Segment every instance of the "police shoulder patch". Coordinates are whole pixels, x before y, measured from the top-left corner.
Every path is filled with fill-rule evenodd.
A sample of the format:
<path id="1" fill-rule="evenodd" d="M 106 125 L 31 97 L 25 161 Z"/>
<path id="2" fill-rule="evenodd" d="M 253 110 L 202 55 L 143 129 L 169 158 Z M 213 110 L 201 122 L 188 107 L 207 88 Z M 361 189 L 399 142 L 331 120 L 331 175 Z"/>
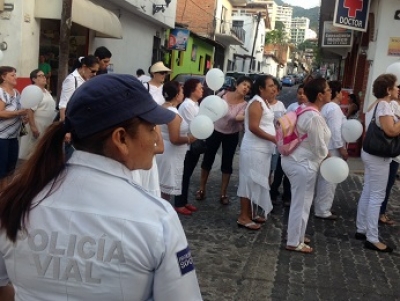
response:
<path id="1" fill-rule="evenodd" d="M 176 253 L 177 258 L 180 271 L 182 276 L 194 270 L 194 266 L 193 261 L 189 247 L 186 247 L 186 248 Z"/>

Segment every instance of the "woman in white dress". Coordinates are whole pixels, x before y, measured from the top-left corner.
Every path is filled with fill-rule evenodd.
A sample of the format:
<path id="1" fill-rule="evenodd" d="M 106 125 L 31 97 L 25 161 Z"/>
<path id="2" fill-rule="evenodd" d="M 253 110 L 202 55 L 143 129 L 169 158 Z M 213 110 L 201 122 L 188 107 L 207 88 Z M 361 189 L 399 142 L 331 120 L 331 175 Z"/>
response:
<path id="1" fill-rule="evenodd" d="M 245 112 L 245 133 L 241 145 L 239 161 L 239 184 L 237 193 L 240 198 L 241 206 L 241 211 L 237 221 L 237 226 L 252 230 L 260 230 L 260 223 L 265 222 L 267 214 L 272 210 L 272 205 L 269 192 L 270 188 L 268 179 L 270 169 L 271 157 L 274 151 L 276 141 L 275 137 L 274 114 L 268 103 L 274 96 L 276 92 L 276 88 L 271 74 L 259 76 L 253 85 L 253 93 L 254 97 L 250 100 Z M 264 216 L 258 216 L 256 212 L 260 206 L 264 211 Z"/>
<path id="2" fill-rule="evenodd" d="M 166 125 L 161 125 L 161 133 L 164 144 L 164 153 L 156 155 L 156 160 L 158 168 L 160 182 L 161 196 L 166 200 L 170 200 L 171 195 L 180 195 L 181 193 L 184 160 L 187 149 L 187 145 L 196 140 L 193 136 L 189 134 L 189 125 L 178 113 L 177 107 L 183 100 L 183 90 L 178 81 L 170 81 L 163 86 L 163 95 L 165 99 L 165 102 L 162 106 L 178 115 L 173 121 Z"/>
<path id="3" fill-rule="evenodd" d="M 304 253 L 311 253 L 313 250 L 309 245 L 305 244 L 305 233 L 309 217 L 315 186 L 320 164 L 328 156 L 328 144 L 331 134 L 329 129 L 323 117 L 320 113 L 322 106 L 331 100 L 331 90 L 326 80 L 322 78 L 310 80 L 303 88 L 308 100 L 305 106 L 313 109 L 308 111 L 300 115 L 297 120 L 296 127 L 300 137 L 306 134 L 308 135 L 290 155 L 281 157 L 281 161 L 283 170 L 288 177 L 291 184 L 291 204 L 289 213 L 287 243 L 286 250 L 296 251 Z"/>
<path id="4" fill-rule="evenodd" d="M 34 107 L 28 110 L 28 120 L 29 122 L 26 126 L 27 131 L 27 135 L 21 137 L 20 145 L 19 158 L 22 159 L 27 159 L 33 150 L 39 138 L 53 121 L 56 114 L 55 111 L 55 102 L 51 94 L 45 88 L 47 81 L 44 72 L 39 69 L 34 69 L 30 74 L 30 78 L 32 83 L 42 89 L 43 93 L 43 98 L 36 107 Z"/>

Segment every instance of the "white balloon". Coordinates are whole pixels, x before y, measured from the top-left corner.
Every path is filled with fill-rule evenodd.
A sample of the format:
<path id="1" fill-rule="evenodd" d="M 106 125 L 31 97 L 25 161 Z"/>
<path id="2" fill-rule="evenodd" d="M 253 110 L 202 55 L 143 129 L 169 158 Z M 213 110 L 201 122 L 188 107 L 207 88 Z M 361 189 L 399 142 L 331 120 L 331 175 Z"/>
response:
<path id="1" fill-rule="evenodd" d="M 0 50 L 0 62 L 1 62 L 4 56 L 3 52 Z"/>
<path id="2" fill-rule="evenodd" d="M 360 121 L 356 119 L 349 119 L 343 124 L 341 130 L 342 134 L 342 138 L 348 143 L 356 142 L 361 136 L 363 132 L 363 127 Z"/>
<path id="3" fill-rule="evenodd" d="M 207 116 L 213 121 L 215 121 L 226 115 L 226 114 L 228 110 L 228 106 L 226 102 L 220 97 L 215 95 L 211 95 L 206 97 L 201 101 L 199 112 L 199 115 L 203 115 Z"/>
<path id="4" fill-rule="evenodd" d="M 397 62 L 396 62 L 388 66 L 386 70 L 386 73 L 390 73 L 394 74 L 397 78 L 398 82 L 400 82 L 400 61 L 399 61 Z"/>
<path id="5" fill-rule="evenodd" d="M 217 68 L 213 68 L 209 70 L 206 75 L 206 81 L 207 85 L 211 90 L 215 91 L 221 88 L 223 85 L 225 78 L 224 73 L 219 69 Z"/>
<path id="6" fill-rule="evenodd" d="M 44 96 L 42 89 L 35 85 L 30 85 L 25 87 L 22 91 L 21 96 L 21 104 L 22 108 L 27 109 L 33 108 L 33 107 L 37 106 Z"/>
<path id="7" fill-rule="evenodd" d="M 205 139 L 209 137 L 213 133 L 214 127 L 213 121 L 207 116 L 203 115 L 198 115 L 191 121 L 190 126 L 190 130 L 192 135 L 198 139 Z"/>
<path id="8" fill-rule="evenodd" d="M 330 157 L 325 160 L 322 163 L 320 167 L 320 172 L 323 178 L 327 181 L 331 183 L 340 183 L 342 182 L 348 177 L 349 173 L 349 168 L 347 162 L 342 159 L 338 157 Z"/>

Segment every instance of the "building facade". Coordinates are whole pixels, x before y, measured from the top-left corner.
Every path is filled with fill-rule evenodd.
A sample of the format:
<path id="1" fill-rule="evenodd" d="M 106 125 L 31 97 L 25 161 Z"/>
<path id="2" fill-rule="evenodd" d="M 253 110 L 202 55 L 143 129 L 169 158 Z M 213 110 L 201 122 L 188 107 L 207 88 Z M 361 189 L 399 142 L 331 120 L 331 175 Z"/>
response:
<path id="1" fill-rule="evenodd" d="M 70 66 L 77 57 L 93 53 L 98 46 L 106 46 L 112 53 L 112 71 L 120 73 L 134 74 L 137 68 L 147 69 L 154 61 L 162 59 L 164 54 L 164 46 L 167 29 L 175 27 L 176 0 L 160 0 L 157 5 L 145 0 L 103 0 L 74 0 L 72 10 L 72 23 L 70 43 Z M 7 4 L 0 13 L 0 42 L 7 46 L 3 53 L 2 65 L 12 65 L 18 70 L 18 85 L 19 91 L 29 83 L 29 73 L 38 66 L 38 58 L 40 53 L 46 55 L 52 67 L 52 82 L 57 83 L 60 24 L 62 0 L 7 0 Z"/>

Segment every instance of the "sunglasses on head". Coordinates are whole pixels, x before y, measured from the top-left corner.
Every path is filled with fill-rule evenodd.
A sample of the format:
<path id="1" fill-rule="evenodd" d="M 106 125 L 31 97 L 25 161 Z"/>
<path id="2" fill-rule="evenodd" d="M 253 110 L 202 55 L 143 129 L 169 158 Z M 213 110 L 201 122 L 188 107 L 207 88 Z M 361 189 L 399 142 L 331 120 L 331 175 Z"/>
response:
<path id="1" fill-rule="evenodd" d="M 155 72 L 162 75 L 165 75 L 169 73 L 167 71 L 163 71 L 161 72 Z"/>

